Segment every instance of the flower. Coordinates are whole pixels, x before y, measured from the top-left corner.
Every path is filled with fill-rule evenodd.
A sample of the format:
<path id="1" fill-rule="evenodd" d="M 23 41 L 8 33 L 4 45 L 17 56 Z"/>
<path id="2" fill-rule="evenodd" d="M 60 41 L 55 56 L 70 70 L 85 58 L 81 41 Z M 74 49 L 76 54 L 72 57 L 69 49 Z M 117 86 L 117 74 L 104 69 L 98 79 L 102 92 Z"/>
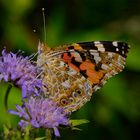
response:
<path id="1" fill-rule="evenodd" d="M 37 74 L 38 68 L 30 62 L 30 57 L 26 57 L 24 58 L 23 56 L 15 54 L 11 52 L 7 54 L 5 48 L 2 52 L 2 56 L 0 58 L 0 81 L 5 80 L 3 81 L 9 82 L 13 82 L 14 84 L 22 89 L 22 98 L 27 97 L 27 94 L 30 95 L 33 93 L 36 95 L 38 95 L 38 93 L 42 92 L 42 80 L 37 78 L 38 72 Z"/>
<path id="2" fill-rule="evenodd" d="M 67 113 L 66 112 L 65 113 L 63 108 L 56 106 L 58 105 L 51 100 L 52 99 L 46 98 L 35 98 L 31 97 L 26 103 L 25 101 L 23 106 L 21 106 L 17 105 L 16 107 L 17 111 L 9 110 L 9 113 L 16 115 L 17 115 L 22 118 L 19 123 L 19 124 L 23 130 L 29 123 L 32 127 L 39 128 L 41 127 L 46 128 L 53 128 L 54 132 L 54 133 L 56 136 L 60 136 L 58 128 L 59 125 L 69 125 L 69 121 L 67 117 Z"/>

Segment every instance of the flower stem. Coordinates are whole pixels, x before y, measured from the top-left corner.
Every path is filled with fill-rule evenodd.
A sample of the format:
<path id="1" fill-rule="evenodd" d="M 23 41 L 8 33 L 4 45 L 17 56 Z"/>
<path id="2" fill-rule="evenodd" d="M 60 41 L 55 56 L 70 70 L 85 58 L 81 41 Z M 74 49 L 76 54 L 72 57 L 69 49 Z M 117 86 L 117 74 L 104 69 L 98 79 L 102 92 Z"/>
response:
<path id="1" fill-rule="evenodd" d="M 50 129 L 46 129 L 46 140 L 51 140 L 52 138 L 52 130 Z"/>
<path id="2" fill-rule="evenodd" d="M 8 97 L 11 90 L 12 86 L 13 85 L 9 84 L 5 94 L 4 101 L 4 105 L 6 110 L 8 110 Z"/>

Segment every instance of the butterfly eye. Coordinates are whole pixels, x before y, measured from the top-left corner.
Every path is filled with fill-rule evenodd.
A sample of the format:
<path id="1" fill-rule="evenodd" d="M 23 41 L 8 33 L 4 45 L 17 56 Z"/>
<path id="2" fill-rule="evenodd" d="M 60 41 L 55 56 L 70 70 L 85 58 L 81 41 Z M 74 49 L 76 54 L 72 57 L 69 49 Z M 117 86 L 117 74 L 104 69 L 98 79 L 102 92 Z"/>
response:
<path id="1" fill-rule="evenodd" d="M 64 106 L 68 104 L 68 102 L 66 98 L 62 98 L 60 101 L 61 105 L 63 105 Z"/>
<path id="2" fill-rule="evenodd" d="M 74 98 L 78 97 L 78 93 L 77 92 L 73 92 L 72 95 Z"/>
<path id="3" fill-rule="evenodd" d="M 82 91 L 81 89 L 76 89 L 75 92 L 79 95 L 81 95 Z"/>
<path id="4" fill-rule="evenodd" d="M 73 103 L 74 102 L 74 98 L 70 97 L 69 99 L 70 103 Z"/>

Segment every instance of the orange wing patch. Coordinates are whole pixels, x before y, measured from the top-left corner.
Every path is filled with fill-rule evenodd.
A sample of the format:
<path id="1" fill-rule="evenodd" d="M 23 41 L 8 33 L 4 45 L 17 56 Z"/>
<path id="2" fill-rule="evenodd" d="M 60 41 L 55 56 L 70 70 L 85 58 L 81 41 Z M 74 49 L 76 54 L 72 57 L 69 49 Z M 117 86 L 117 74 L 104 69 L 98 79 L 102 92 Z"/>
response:
<path id="1" fill-rule="evenodd" d="M 63 57 L 64 62 L 68 64 L 69 66 L 70 67 L 76 71 L 78 72 L 82 71 L 84 72 L 84 76 L 93 84 L 97 84 L 99 83 L 101 78 L 103 77 L 105 72 L 102 70 L 97 71 L 95 70 L 95 66 L 96 64 L 91 62 L 91 61 L 87 59 L 86 61 L 82 62 L 81 58 L 80 60 L 80 55 L 78 59 L 78 57 L 75 57 L 75 53 L 71 53 L 67 54 L 69 53 L 65 53 L 64 52 Z M 72 63 L 72 57 L 75 61 L 75 64 Z"/>
<path id="2" fill-rule="evenodd" d="M 96 71 L 95 68 L 95 64 L 89 61 L 90 62 L 86 61 L 84 62 L 80 65 L 80 69 L 83 70 L 87 71 L 86 72 L 87 78 L 92 84 L 96 84 L 100 82 L 100 80 L 104 75 L 104 71 L 102 70 Z"/>

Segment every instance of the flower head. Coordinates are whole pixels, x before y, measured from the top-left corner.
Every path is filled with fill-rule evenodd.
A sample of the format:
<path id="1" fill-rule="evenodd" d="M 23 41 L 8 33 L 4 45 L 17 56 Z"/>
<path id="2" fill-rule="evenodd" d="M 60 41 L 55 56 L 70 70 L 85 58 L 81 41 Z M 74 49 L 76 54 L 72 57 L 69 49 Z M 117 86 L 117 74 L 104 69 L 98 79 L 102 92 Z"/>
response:
<path id="1" fill-rule="evenodd" d="M 19 121 L 19 125 L 23 128 L 29 124 L 33 127 L 38 128 L 42 127 L 45 128 L 53 128 L 56 136 L 60 136 L 58 129 L 58 126 L 61 125 L 68 125 L 69 123 L 69 121 L 67 117 L 67 114 L 65 113 L 63 108 L 57 106 L 56 102 L 55 104 L 51 99 L 45 98 L 47 99 L 41 98 L 35 98 L 31 97 L 27 102 L 26 101 L 22 107 L 18 105 L 16 107 L 17 111 L 10 110 L 9 113 L 17 115 L 22 118 L 20 122 Z"/>
<path id="2" fill-rule="evenodd" d="M 25 57 L 15 54 L 11 52 L 12 53 L 6 53 L 6 52 L 5 48 L 2 52 L 2 56 L 0 58 L 0 81 L 3 80 L 7 82 L 11 82 L 11 80 L 14 84 L 15 85 L 21 87 L 22 91 L 22 97 L 26 97 L 28 93 L 28 95 L 29 95 L 33 93 L 36 95 L 41 92 L 42 86 L 42 82 L 41 80 L 36 78 L 37 76 L 37 67 L 33 65 L 29 59 L 31 58 L 29 57 Z"/>

